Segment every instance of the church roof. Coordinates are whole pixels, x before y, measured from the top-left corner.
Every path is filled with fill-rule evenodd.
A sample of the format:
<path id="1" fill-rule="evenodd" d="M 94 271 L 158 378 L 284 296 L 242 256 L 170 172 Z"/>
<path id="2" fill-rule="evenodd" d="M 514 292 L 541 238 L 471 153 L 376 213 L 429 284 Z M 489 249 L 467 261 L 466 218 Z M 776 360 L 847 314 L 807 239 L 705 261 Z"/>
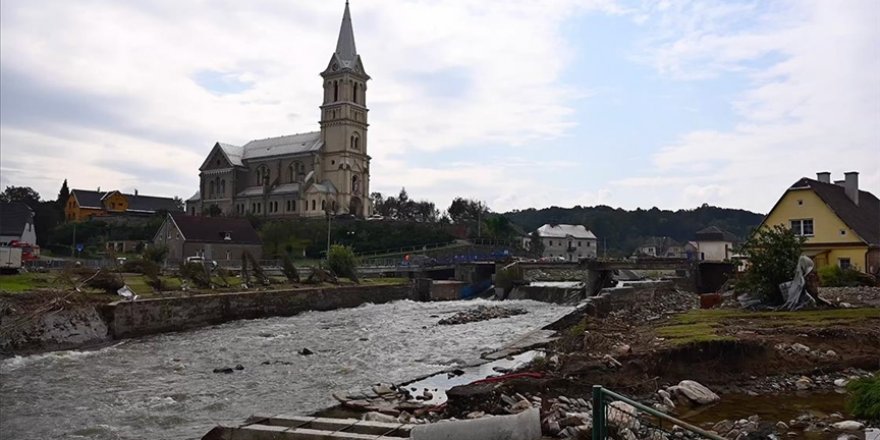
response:
<path id="1" fill-rule="evenodd" d="M 346 2 L 343 18 L 335 52 L 339 59 L 344 63 L 352 63 L 356 61 L 357 53 L 354 39 L 354 35 L 348 2 Z M 353 66 L 345 66 L 349 68 Z"/>
<path id="2" fill-rule="evenodd" d="M 241 158 L 244 160 L 266 157 L 313 152 L 318 151 L 323 145 L 320 131 L 311 132 L 250 141 L 242 147 L 243 152 Z"/>

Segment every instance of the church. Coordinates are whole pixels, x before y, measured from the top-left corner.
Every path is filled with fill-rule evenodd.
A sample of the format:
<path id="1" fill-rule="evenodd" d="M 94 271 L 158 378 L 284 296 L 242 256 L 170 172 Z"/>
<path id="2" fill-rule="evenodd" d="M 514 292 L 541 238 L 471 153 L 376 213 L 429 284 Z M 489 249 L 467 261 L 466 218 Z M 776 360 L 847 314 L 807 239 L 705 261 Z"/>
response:
<path id="1" fill-rule="evenodd" d="M 241 216 L 249 214 L 268 217 L 316 217 L 331 214 L 350 214 L 363 218 L 372 214 L 369 199 L 369 173 L 370 157 L 367 153 L 367 129 L 366 84 L 369 79 L 356 49 L 348 2 L 346 3 L 336 48 L 325 70 L 320 74 L 323 79 L 323 96 L 319 131 L 253 140 L 239 146 L 220 142 L 216 143 L 199 169 L 200 184 L 198 192 L 187 201 L 187 212 L 192 215 L 209 215 Z"/>

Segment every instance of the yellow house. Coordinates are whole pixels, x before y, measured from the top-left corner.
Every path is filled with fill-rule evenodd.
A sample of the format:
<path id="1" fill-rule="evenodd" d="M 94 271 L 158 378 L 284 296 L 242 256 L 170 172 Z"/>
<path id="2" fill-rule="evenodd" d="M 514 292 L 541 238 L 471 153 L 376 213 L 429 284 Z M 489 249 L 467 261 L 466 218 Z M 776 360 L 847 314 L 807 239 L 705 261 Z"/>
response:
<path id="1" fill-rule="evenodd" d="M 845 172 L 845 179 L 831 183 L 829 172 L 819 172 L 816 179 L 802 178 L 793 184 L 783 195 L 762 222 L 762 227 L 780 225 L 788 226 L 797 234 L 805 237 L 804 253 L 813 259 L 818 269 L 831 264 L 846 268 L 850 267 L 873 274 L 880 272 L 880 200 L 869 192 L 860 190 L 858 186 L 858 172 Z"/>
<path id="2" fill-rule="evenodd" d="M 65 207 L 65 218 L 69 221 L 82 221 L 95 216 L 122 215 L 150 215 L 160 211 L 174 212 L 182 210 L 176 200 L 172 198 L 147 196 L 139 195 L 136 190 L 134 194 L 125 194 L 115 190 L 106 192 L 75 189 L 71 192 Z"/>

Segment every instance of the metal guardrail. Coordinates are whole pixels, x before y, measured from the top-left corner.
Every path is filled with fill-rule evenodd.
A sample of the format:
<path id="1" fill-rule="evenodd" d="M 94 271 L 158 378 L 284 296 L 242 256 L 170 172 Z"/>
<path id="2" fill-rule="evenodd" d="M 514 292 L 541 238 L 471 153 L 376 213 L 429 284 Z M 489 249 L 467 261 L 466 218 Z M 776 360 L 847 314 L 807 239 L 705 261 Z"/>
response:
<path id="1" fill-rule="evenodd" d="M 614 401 L 621 401 L 633 406 L 637 410 L 651 415 L 658 418 L 662 421 L 666 421 L 683 429 L 712 440 L 725 440 L 723 437 L 709 432 L 643 404 L 604 388 L 599 385 L 594 385 L 592 392 L 593 426 L 592 433 L 592 440 L 606 440 L 608 437 L 607 416 L 609 404 Z"/>

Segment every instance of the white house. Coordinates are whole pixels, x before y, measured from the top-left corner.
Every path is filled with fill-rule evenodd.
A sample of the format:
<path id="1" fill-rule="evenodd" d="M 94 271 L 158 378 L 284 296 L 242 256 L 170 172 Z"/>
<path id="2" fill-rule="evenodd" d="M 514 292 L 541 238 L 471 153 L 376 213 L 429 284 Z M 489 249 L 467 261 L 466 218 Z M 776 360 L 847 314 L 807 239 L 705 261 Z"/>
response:
<path id="1" fill-rule="evenodd" d="M 582 225 L 558 224 L 554 225 L 546 224 L 538 228 L 536 232 L 542 243 L 544 249 L 542 257 L 552 259 L 563 259 L 567 261 L 577 261 L 582 258 L 597 258 L 598 238 Z"/>
<path id="2" fill-rule="evenodd" d="M 711 226 L 697 232 L 695 241 L 696 249 L 695 259 L 701 261 L 721 261 L 730 260 L 734 253 L 734 247 L 737 239 L 734 235 L 715 226 Z"/>
<path id="3" fill-rule="evenodd" d="M 13 202 L 9 203 L 3 202 L 0 205 L 0 244 L 6 245 L 14 241 L 32 244 L 36 244 L 36 236 L 34 222 L 34 211 L 24 203 L 20 202 Z"/>

